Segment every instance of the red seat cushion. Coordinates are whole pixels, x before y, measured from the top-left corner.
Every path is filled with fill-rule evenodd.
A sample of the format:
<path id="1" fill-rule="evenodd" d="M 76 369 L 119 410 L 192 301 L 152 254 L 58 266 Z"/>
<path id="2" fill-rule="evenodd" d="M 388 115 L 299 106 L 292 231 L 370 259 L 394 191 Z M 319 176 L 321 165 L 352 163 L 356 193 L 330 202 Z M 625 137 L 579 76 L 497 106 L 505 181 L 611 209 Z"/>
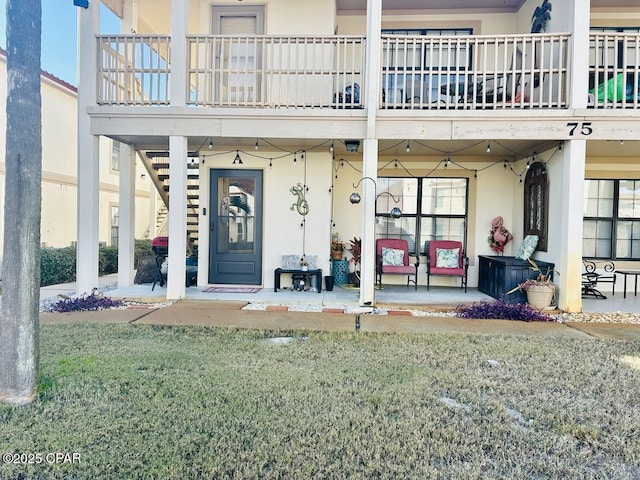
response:
<path id="1" fill-rule="evenodd" d="M 447 268 L 435 267 L 431 267 L 429 272 L 433 275 L 445 275 L 464 276 L 466 271 L 462 268 Z"/>

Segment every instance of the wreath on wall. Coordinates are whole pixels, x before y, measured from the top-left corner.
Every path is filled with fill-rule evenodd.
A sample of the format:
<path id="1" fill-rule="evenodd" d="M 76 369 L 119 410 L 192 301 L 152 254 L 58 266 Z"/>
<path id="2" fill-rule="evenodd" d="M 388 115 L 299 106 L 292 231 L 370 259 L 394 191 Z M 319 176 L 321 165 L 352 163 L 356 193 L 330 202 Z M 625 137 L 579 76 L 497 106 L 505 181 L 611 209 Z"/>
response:
<path id="1" fill-rule="evenodd" d="M 503 217 L 497 215 L 492 221 L 492 226 L 489 233 L 488 241 L 491 248 L 494 252 L 499 253 L 503 253 L 505 245 L 513 238 L 512 234 L 504 227 L 503 222 Z"/>

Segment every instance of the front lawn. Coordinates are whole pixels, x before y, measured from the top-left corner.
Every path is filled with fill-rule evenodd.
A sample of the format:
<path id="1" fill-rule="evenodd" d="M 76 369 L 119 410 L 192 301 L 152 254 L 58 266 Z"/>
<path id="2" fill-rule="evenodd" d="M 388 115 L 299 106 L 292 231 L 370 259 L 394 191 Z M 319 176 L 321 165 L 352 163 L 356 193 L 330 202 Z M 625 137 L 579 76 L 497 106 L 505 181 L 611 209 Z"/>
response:
<path id="1" fill-rule="evenodd" d="M 285 335 L 280 333 L 192 327 L 172 328 L 91 323 L 44 325 L 41 331 L 41 390 L 39 400 L 27 407 L 0 406 L 0 454 L 32 454 L 33 464 L 21 464 L 30 457 L 2 456 L 20 464 L 0 464 L 0 478 L 134 479 L 259 478 L 305 479 L 440 478 L 444 479 L 585 478 L 639 479 L 640 473 L 640 344 L 627 342 L 462 335 L 398 335 L 355 333 L 296 333 L 292 342 L 268 343 L 264 337 Z M 66 457 L 44 456 L 51 453 L 70 454 Z"/>

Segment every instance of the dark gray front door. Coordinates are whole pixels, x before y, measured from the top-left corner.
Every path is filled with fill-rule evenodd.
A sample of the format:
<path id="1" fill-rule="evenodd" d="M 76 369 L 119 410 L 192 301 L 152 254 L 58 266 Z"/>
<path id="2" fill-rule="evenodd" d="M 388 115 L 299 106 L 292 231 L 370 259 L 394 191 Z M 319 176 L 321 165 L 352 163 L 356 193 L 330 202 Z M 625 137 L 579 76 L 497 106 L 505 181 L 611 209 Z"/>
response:
<path id="1" fill-rule="evenodd" d="M 211 170 L 209 283 L 226 284 L 260 285 L 262 278 L 261 261 L 262 241 L 262 170 L 239 170 Z"/>

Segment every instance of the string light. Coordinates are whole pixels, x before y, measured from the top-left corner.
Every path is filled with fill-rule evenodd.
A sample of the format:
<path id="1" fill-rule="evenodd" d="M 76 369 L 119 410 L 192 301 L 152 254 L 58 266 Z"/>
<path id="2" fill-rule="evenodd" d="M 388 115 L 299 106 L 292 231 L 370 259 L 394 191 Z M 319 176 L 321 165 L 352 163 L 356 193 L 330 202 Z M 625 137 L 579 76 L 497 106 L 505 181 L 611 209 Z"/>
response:
<path id="1" fill-rule="evenodd" d="M 334 142 L 332 139 L 329 150 L 332 154 L 334 151 Z"/>
<path id="2" fill-rule="evenodd" d="M 272 158 L 270 158 L 269 161 L 269 167 L 272 168 Z"/>
<path id="3" fill-rule="evenodd" d="M 259 145 L 258 140 L 257 138 L 254 146 L 254 149 L 257 150 L 259 149 Z"/>
<path id="4" fill-rule="evenodd" d="M 297 162 L 297 152 L 294 152 L 294 156 L 293 163 L 296 164 Z"/>
<path id="5" fill-rule="evenodd" d="M 409 153 L 410 153 L 411 149 L 410 148 L 410 143 L 408 139 L 406 146 L 406 152 Z"/>
<path id="6" fill-rule="evenodd" d="M 211 137 L 208 147 L 210 149 L 212 149 L 214 144 L 213 141 L 213 140 Z"/>
<path id="7" fill-rule="evenodd" d="M 487 153 L 491 153 L 491 147 L 490 140 L 487 145 L 486 151 Z"/>

